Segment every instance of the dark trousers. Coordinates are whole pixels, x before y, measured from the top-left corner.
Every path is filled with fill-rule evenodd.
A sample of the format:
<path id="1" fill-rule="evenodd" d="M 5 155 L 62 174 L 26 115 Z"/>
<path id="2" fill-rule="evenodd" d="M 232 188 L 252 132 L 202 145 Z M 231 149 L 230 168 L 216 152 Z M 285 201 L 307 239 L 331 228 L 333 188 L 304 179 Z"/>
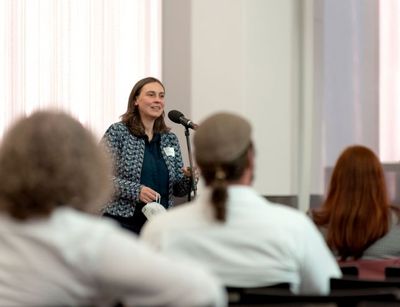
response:
<path id="1" fill-rule="evenodd" d="M 142 228 L 147 219 L 142 212 L 142 207 L 143 209 L 144 204 L 137 204 L 135 210 L 134 215 L 131 217 L 125 217 L 117 216 L 106 213 L 103 214 L 104 217 L 111 218 L 116 221 L 124 228 L 133 232 L 138 235 L 139 235 Z"/>

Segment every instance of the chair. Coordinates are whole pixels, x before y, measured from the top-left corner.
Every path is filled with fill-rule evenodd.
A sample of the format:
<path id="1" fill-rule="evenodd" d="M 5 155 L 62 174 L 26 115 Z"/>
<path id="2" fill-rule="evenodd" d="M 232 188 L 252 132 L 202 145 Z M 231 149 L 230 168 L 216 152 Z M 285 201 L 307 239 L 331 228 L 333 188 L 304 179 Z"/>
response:
<path id="1" fill-rule="evenodd" d="M 392 267 L 400 265 L 400 258 L 393 258 L 391 259 L 363 259 L 355 260 L 339 261 L 338 263 L 342 270 L 344 270 L 349 273 L 353 269 L 348 269 L 348 267 L 356 267 L 358 271 L 358 277 L 361 279 L 385 280 L 385 267 Z M 348 274 L 342 273 L 345 275 L 352 275 Z"/>
<path id="2" fill-rule="evenodd" d="M 363 301 L 358 304 L 357 303 L 357 307 L 399 307 L 399 302 L 381 302 L 371 301 L 373 302 L 367 301 Z"/>
<path id="3" fill-rule="evenodd" d="M 330 278 L 330 286 L 331 290 L 342 290 L 349 289 L 353 290 L 362 289 L 373 289 L 396 288 L 400 290 L 400 279 L 396 280 L 380 280 L 364 279 L 360 279 L 356 277 L 350 278 L 352 277 L 347 277 L 343 278 Z"/>
<path id="4" fill-rule="evenodd" d="M 359 271 L 357 266 L 349 265 L 343 265 L 345 266 L 340 266 L 341 271 L 344 277 L 348 276 L 357 277 L 359 276 Z"/>
<path id="5" fill-rule="evenodd" d="M 226 287 L 227 292 L 228 296 L 228 301 L 232 304 L 241 302 L 243 297 L 245 297 L 247 293 L 261 291 L 264 293 L 268 293 L 277 289 L 279 289 L 283 291 L 282 293 L 289 294 L 291 294 L 290 288 L 290 284 L 288 283 L 280 283 L 272 285 L 261 287 L 250 287 L 252 288 L 246 287 Z"/>
<path id="6" fill-rule="evenodd" d="M 277 306 L 326 306 L 349 307 L 356 307 L 362 302 L 375 302 L 379 303 L 386 302 L 396 302 L 396 304 L 400 304 L 399 295 L 400 290 L 396 288 L 361 289 L 355 289 L 335 290 L 329 295 L 322 296 L 320 295 L 297 295 L 289 293 L 284 289 L 274 288 L 276 289 L 251 289 L 242 294 L 239 301 L 229 303 L 229 306 L 239 307 L 262 306 L 268 307 Z"/>
<path id="7" fill-rule="evenodd" d="M 321 194 L 311 194 L 310 197 L 310 209 L 312 209 L 319 208 L 322 204 L 324 202 L 325 196 Z"/>
<path id="8" fill-rule="evenodd" d="M 385 277 L 386 279 L 395 278 L 400 278 L 400 266 L 395 266 L 397 267 L 391 266 L 389 266 L 385 268 Z"/>

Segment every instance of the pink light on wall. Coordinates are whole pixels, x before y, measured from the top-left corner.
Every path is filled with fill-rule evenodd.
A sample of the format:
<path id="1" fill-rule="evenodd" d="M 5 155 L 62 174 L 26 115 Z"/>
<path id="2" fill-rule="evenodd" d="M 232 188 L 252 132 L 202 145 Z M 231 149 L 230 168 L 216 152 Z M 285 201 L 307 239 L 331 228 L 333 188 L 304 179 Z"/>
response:
<path id="1" fill-rule="evenodd" d="M 379 1 L 380 17 L 379 33 L 380 37 L 379 48 L 380 74 L 379 78 L 380 86 L 379 108 L 380 112 L 380 157 L 382 161 L 400 161 L 400 53 L 400 2 L 397 0 L 383 0 Z"/>

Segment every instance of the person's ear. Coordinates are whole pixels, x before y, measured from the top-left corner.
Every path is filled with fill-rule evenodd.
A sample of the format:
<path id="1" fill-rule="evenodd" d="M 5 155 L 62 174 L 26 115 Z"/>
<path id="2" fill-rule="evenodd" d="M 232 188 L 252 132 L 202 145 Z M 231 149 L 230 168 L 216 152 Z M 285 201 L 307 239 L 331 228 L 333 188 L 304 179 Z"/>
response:
<path id="1" fill-rule="evenodd" d="M 247 152 L 246 159 L 247 157 L 247 165 L 245 170 L 244 171 L 245 184 L 251 185 L 254 179 L 255 161 L 255 153 L 253 148 L 249 148 L 249 149 Z"/>
<path id="2" fill-rule="evenodd" d="M 248 164 L 249 168 L 254 169 L 255 165 L 255 155 L 254 148 L 252 147 L 250 148 L 249 149 L 247 153 Z"/>

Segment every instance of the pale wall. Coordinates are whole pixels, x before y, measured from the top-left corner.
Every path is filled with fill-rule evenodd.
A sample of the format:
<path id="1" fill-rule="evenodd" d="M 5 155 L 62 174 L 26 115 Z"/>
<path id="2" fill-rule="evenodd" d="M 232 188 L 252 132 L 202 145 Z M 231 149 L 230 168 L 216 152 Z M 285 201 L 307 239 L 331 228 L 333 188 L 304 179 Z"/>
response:
<path id="1" fill-rule="evenodd" d="M 168 104 L 167 109 L 179 109 L 187 116 L 198 122 L 213 112 L 224 110 L 242 114 L 250 120 L 253 126 L 257 152 L 257 169 L 255 187 L 261 194 L 278 195 L 298 194 L 298 160 L 299 116 L 298 111 L 300 102 L 299 79 L 299 47 L 300 17 L 299 1 L 285 0 L 270 1 L 260 0 L 164 0 L 163 29 L 163 79 L 167 86 Z M 173 130 L 180 136 L 182 148 L 186 150 L 182 127 L 172 124 Z"/>

